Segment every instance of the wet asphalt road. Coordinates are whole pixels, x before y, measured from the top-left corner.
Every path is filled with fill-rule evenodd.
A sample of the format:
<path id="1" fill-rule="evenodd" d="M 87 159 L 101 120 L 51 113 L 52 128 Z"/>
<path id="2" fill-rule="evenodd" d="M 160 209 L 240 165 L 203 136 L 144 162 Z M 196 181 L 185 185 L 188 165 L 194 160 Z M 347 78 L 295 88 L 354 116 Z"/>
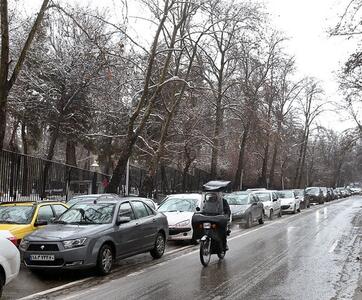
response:
<path id="1" fill-rule="evenodd" d="M 362 197 L 358 196 L 315 207 L 300 214 L 281 218 L 261 226 L 257 225 L 251 229 L 240 232 L 229 240 L 230 250 L 222 262 L 213 256 L 212 262 L 206 269 L 201 266 L 196 248 L 181 252 L 145 267 L 133 268 L 123 273 L 116 272 L 110 276 L 102 279 L 91 279 L 69 288 L 49 294 L 47 298 L 64 299 L 217 299 L 356 299 L 360 299 L 361 295 L 360 285 L 361 255 Z M 45 299 L 42 295 L 39 299 Z"/>
<path id="2" fill-rule="evenodd" d="M 300 214 L 281 218 L 260 226 L 256 225 L 250 229 L 237 232 L 229 241 L 230 250 L 222 262 L 213 256 L 211 264 L 205 269 L 200 264 L 197 247 L 190 247 L 180 252 L 175 252 L 158 261 L 150 262 L 149 258 L 139 258 L 122 267 L 126 260 L 120 263 L 122 268 L 105 278 L 87 278 L 82 282 L 64 290 L 56 291 L 45 296 L 39 296 L 38 299 L 147 299 L 316 299 L 361 299 L 361 281 L 359 277 L 361 268 L 360 256 L 362 216 L 362 196 L 336 201 L 304 211 Z M 11 295 L 7 294 L 7 299 L 11 299 Z"/>

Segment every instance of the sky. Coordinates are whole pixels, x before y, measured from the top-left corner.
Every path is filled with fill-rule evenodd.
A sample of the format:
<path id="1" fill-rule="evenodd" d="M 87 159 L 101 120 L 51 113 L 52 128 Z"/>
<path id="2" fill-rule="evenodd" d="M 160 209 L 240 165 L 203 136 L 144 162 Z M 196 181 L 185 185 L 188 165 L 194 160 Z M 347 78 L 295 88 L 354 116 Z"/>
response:
<path id="1" fill-rule="evenodd" d="M 325 92 L 325 98 L 330 101 L 337 102 L 343 102 L 343 97 L 338 92 L 338 86 L 336 74 L 344 62 L 357 46 L 357 42 L 353 39 L 349 40 L 343 37 L 330 37 L 327 30 L 338 22 L 338 16 L 343 10 L 347 4 L 348 0 L 264 0 L 259 2 L 264 3 L 270 16 L 272 24 L 289 38 L 285 45 L 285 50 L 291 55 L 295 56 L 298 71 L 297 77 L 311 76 L 320 80 Z M 321 115 L 317 121 L 320 125 L 340 131 L 348 128 L 354 126 L 354 123 L 348 119 L 348 114 L 340 110 L 337 113 L 332 111 L 336 107 L 329 105 L 328 111 Z M 130 16 L 142 16 L 144 13 L 135 0 L 76 0 L 80 3 L 91 3 L 91 5 L 109 7 L 113 12 L 125 1 L 128 5 L 128 12 Z M 25 0 L 26 5 L 29 10 L 34 12 L 40 6 L 41 0 Z M 138 20 L 137 23 L 142 23 L 142 20 Z"/>
<path id="2" fill-rule="evenodd" d="M 289 39 L 286 49 L 290 54 L 295 55 L 299 76 L 313 76 L 320 80 L 325 91 L 325 97 L 330 101 L 343 102 L 343 97 L 338 92 L 338 86 L 336 74 L 348 57 L 357 47 L 357 42 L 354 40 L 349 40 L 344 37 L 330 37 L 327 30 L 337 23 L 339 16 L 347 4 L 347 0 L 264 0 L 270 14 L 270 18 L 277 28 L 284 32 Z M 323 114 L 318 121 L 323 126 L 341 131 L 355 125 L 352 121 L 347 121 L 348 114 L 339 109 L 338 113 L 329 111 Z M 335 108 L 330 105 L 330 109 Z"/>

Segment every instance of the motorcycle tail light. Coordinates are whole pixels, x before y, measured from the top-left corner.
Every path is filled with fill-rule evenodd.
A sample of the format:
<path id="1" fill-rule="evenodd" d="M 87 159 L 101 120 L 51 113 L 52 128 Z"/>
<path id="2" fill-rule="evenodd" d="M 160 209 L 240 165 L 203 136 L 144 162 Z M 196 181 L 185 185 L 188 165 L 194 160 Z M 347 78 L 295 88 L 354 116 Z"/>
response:
<path id="1" fill-rule="evenodd" d="M 213 224 L 210 226 L 214 229 L 218 226 L 215 224 Z"/>

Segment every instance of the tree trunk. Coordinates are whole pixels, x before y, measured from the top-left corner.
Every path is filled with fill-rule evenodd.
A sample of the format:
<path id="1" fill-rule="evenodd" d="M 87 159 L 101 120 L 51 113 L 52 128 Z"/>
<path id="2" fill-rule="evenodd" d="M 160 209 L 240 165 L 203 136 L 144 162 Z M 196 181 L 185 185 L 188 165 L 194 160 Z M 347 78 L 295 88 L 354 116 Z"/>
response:
<path id="1" fill-rule="evenodd" d="M 308 127 L 306 134 L 303 145 L 303 150 L 300 167 L 299 172 L 299 176 L 297 182 L 297 188 L 300 188 L 302 180 L 304 167 L 306 155 L 307 148 L 308 144 L 309 133 L 309 129 Z"/>
<path id="2" fill-rule="evenodd" d="M 59 132 L 59 124 L 57 124 L 57 127 L 52 131 L 51 138 L 48 150 L 47 159 L 44 166 L 43 177 L 43 181 L 41 198 L 44 199 L 46 196 L 46 191 L 45 193 L 47 183 L 48 181 L 49 170 L 51 165 L 51 162 L 54 156 L 55 148 L 56 143 L 58 138 Z"/>
<path id="3" fill-rule="evenodd" d="M 31 183 L 28 182 L 28 172 L 29 174 L 28 165 L 28 159 L 26 155 L 28 155 L 28 142 L 26 134 L 26 125 L 22 122 L 21 129 L 21 133 L 23 148 L 23 152 L 26 156 L 23 156 L 23 168 L 22 189 L 21 194 L 22 192 L 22 196 L 26 196 L 30 195 L 31 191 Z"/>
<path id="4" fill-rule="evenodd" d="M 66 145 L 66 164 L 73 166 L 77 166 L 76 157 L 76 142 L 75 142 L 72 140 L 67 140 Z"/>
<path id="5" fill-rule="evenodd" d="M 192 163 L 192 160 L 190 159 L 188 159 L 185 164 L 184 169 L 183 167 L 182 178 L 182 191 L 185 192 L 186 192 L 187 184 L 187 177 L 190 167 Z"/>
<path id="6" fill-rule="evenodd" d="M 168 188 L 168 179 L 167 177 L 165 165 L 162 163 L 160 167 L 161 174 L 162 188 L 162 193 L 163 195 L 167 195 L 169 189 Z"/>
<path id="7" fill-rule="evenodd" d="M 243 133 L 240 146 L 239 153 L 238 165 L 234 179 L 234 190 L 240 190 L 241 186 L 240 187 L 241 182 L 241 178 L 244 167 L 244 157 L 246 146 L 250 128 L 250 123 L 249 121 Z"/>
<path id="8" fill-rule="evenodd" d="M 118 189 L 121 182 L 126 169 L 128 160 L 130 157 L 135 143 L 136 143 L 137 138 L 136 134 L 131 136 L 129 135 L 121 148 L 122 149 L 116 166 L 114 170 L 112 175 L 111 180 L 106 190 L 109 193 L 118 193 Z"/>

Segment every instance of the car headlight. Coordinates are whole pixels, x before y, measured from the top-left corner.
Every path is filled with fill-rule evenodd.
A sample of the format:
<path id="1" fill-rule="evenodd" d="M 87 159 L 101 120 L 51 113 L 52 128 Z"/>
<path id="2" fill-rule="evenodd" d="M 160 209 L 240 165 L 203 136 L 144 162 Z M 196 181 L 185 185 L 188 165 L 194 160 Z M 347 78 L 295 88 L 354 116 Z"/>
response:
<path id="1" fill-rule="evenodd" d="M 289 205 L 293 205 L 294 203 L 295 202 L 291 201 L 290 200 Z"/>
<path id="2" fill-rule="evenodd" d="M 65 249 L 76 248 L 76 247 L 80 247 L 84 245 L 87 239 L 85 238 L 78 238 L 80 239 L 67 240 L 62 242 Z"/>
<path id="3" fill-rule="evenodd" d="M 182 221 L 174 225 L 176 227 L 185 227 L 189 225 L 190 224 L 190 220 L 186 220 Z"/>
<path id="4" fill-rule="evenodd" d="M 28 241 L 24 239 L 22 239 L 20 243 L 19 248 L 21 251 L 26 251 L 29 245 L 29 241 Z"/>
<path id="5" fill-rule="evenodd" d="M 264 205 L 264 208 L 269 209 L 270 205 Z"/>

